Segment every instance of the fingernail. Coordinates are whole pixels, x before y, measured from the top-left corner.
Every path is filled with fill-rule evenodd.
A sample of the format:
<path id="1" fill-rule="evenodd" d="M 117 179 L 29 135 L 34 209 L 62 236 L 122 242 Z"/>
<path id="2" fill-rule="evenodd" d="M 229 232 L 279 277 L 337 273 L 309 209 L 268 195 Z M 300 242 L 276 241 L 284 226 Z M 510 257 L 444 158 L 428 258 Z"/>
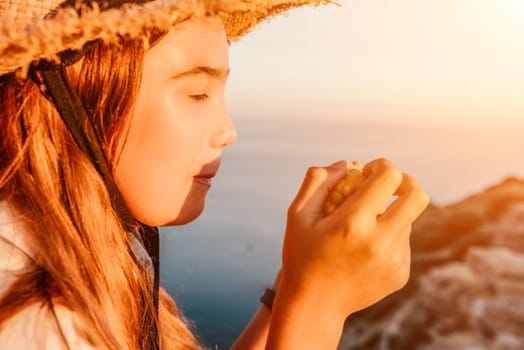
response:
<path id="1" fill-rule="evenodd" d="M 330 167 L 338 167 L 346 163 L 346 161 L 345 160 L 341 160 L 331 164 Z"/>

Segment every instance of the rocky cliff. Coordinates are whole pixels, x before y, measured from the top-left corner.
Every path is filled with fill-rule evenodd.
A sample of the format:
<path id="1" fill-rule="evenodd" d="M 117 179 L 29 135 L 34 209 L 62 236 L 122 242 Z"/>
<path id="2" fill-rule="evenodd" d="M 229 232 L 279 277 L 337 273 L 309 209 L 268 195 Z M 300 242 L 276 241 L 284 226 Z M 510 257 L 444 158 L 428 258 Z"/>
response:
<path id="1" fill-rule="evenodd" d="M 339 350 L 352 349 L 379 350 L 441 350 L 519 350 L 524 349 L 524 180 L 509 178 L 501 183 L 452 205 L 441 207 L 430 206 L 414 224 L 411 239 L 413 255 L 410 281 L 403 289 L 371 307 L 349 317 L 346 322 L 344 335 L 340 343 Z"/>

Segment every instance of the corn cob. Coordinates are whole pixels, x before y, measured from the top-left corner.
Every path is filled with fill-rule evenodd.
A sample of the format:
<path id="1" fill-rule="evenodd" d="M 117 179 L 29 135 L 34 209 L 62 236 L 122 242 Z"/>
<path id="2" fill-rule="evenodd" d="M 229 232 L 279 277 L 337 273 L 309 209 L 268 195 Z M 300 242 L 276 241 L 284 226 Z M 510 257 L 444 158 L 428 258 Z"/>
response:
<path id="1" fill-rule="evenodd" d="M 333 213 L 343 201 L 345 199 L 349 196 L 359 187 L 363 180 L 363 176 L 362 173 L 363 169 L 361 164 L 357 163 L 347 163 L 347 175 L 343 179 L 339 181 L 333 189 L 328 195 L 328 198 L 323 207 L 323 211 L 325 217 Z"/>

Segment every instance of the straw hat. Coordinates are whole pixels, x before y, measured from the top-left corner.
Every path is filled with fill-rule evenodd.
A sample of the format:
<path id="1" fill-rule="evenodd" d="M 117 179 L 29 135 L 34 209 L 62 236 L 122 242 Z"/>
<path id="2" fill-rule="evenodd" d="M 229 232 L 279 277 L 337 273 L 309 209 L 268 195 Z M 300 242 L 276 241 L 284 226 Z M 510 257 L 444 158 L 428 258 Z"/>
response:
<path id="1" fill-rule="evenodd" d="M 229 42 L 236 41 L 259 23 L 266 19 L 295 7 L 333 3 L 333 0 L 86 0 L 0 0 L 0 76 L 18 69 L 18 74 L 25 75 L 31 62 L 39 59 L 58 60 L 57 54 L 68 49 L 79 50 L 88 42 L 99 39 L 109 42 L 121 36 L 136 37 L 145 37 L 148 29 L 155 28 L 165 30 L 174 25 L 190 18 L 198 16 L 218 16 L 223 19 Z"/>

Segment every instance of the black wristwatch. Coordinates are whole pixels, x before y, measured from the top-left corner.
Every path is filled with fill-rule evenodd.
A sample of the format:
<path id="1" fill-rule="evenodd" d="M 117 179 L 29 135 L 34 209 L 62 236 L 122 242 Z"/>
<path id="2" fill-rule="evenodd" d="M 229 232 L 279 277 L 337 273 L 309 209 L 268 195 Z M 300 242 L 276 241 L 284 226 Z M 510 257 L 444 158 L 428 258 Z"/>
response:
<path id="1" fill-rule="evenodd" d="M 270 310 L 272 310 L 272 308 L 275 296 L 276 296 L 276 292 L 272 289 L 268 288 L 266 288 L 264 292 L 260 298 L 261 303 L 265 306 Z"/>

